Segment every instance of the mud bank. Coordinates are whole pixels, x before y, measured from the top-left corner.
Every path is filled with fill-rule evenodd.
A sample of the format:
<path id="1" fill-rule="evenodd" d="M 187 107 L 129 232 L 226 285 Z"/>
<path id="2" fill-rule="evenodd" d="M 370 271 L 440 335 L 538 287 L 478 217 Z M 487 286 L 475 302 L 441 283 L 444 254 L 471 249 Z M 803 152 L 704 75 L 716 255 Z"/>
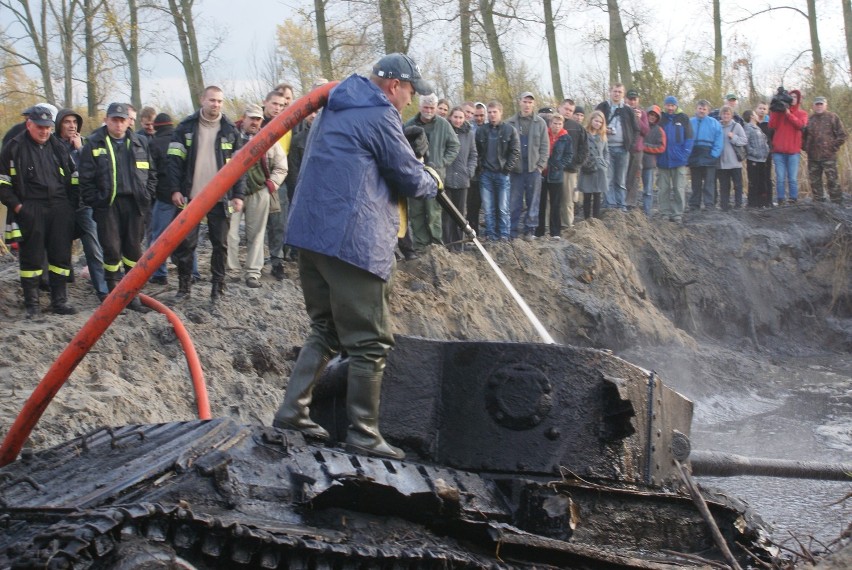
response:
<path id="1" fill-rule="evenodd" d="M 850 461 L 852 434 L 852 374 L 848 366 L 852 345 L 852 210 L 804 204 L 768 210 L 696 213 L 680 225 L 634 213 L 606 212 L 601 220 L 580 223 L 563 233 L 563 240 L 488 244 L 488 249 L 557 342 L 609 349 L 629 360 L 660 373 L 668 384 L 695 401 L 694 445 L 747 453 L 770 451 L 786 458 Z M 208 282 L 194 286 L 192 299 L 178 306 L 172 302 L 175 286 L 150 285 L 143 291 L 173 307 L 182 316 L 196 345 L 207 378 L 213 414 L 252 424 L 269 423 L 281 397 L 298 348 L 308 331 L 296 266 L 290 263 L 284 282 L 263 276 L 261 289 L 247 289 L 241 282 L 229 283 L 226 300 L 211 310 Z M 172 330 L 162 315 L 127 312 L 120 315 L 63 387 L 32 435 L 29 445 L 42 448 L 105 424 L 171 421 L 196 417 L 184 356 Z M 399 263 L 391 305 L 399 333 L 445 339 L 539 340 L 535 331 L 476 250 L 456 254 L 435 246 L 417 260 Z M 3 350 L 0 356 L 0 432 L 3 436 L 38 380 L 95 309 L 97 299 L 81 279 L 70 287 L 70 299 L 82 312 L 69 318 L 48 314 L 39 321 L 25 321 L 15 259 L 9 255 L 0 257 L 0 318 L 3 322 Z M 835 520 L 850 520 L 850 506 L 841 504 Z M 807 421 L 795 421 L 804 401 L 810 402 Z M 804 519 L 806 525 L 836 524 L 818 516 Z M 798 443 L 781 426 L 796 424 Z M 203 240 L 201 268 L 205 275 L 207 246 Z"/>

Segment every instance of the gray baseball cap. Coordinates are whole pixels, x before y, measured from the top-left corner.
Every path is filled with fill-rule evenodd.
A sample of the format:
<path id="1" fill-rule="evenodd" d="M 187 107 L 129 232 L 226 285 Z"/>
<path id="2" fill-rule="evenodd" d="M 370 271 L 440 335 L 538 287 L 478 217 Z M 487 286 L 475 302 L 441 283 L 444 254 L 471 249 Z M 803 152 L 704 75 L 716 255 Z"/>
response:
<path id="1" fill-rule="evenodd" d="M 37 105 L 30 108 L 26 111 L 28 119 L 39 126 L 55 126 L 54 123 L 53 115 L 50 110 L 46 105 Z"/>
<path id="2" fill-rule="evenodd" d="M 125 118 L 129 118 L 129 111 L 126 105 L 121 103 L 111 103 L 108 108 L 106 115 L 108 118 L 115 117 Z"/>
<path id="3" fill-rule="evenodd" d="M 433 89 L 427 82 L 423 80 L 418 65 L 408 56 L 401 53 L 393 53 L 383 57 L 373 66 L 372 73 L 379 77 L 390 79 L 397 79 L 410 82 L 419 95 L 428 95 L 433 93 Z"/>

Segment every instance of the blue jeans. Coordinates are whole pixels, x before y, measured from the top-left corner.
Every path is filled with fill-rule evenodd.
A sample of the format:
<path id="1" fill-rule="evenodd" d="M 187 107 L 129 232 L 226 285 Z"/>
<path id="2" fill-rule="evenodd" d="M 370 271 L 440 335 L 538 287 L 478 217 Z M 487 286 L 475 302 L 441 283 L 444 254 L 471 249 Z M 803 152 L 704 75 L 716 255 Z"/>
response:
<path id="1" fill-rule="evenodd" d="M 626 211 L 626 177 L 629 164 L 630 152 L 622 146 L 609 146 L 609 153 L 608 186 L 606 194 L 605 206 L 609 208 L 619 208 Z"/>
<path id="2" fill-rule="evenodd" d="M 510 173 L 510 213 L 511 227 L 510 234 L 513 239 L 524 234 L 534 234 L 538 224 L 541 187 L 541 173 L 537 170 L 527 173 Z"/>
<path id="3" fill-rule="evenodd" d="M 773 153 L 773 162 L 775 167 L 776 177 L 776 184 L 777 198 L 779 203 L 785 199 L 785 181 L 789 182 L 789 199 L 797 199 L 798 195 L 798 171 L 800 159 L 800 154 L 793 154 Z"/>
<path id="4" fill-rule="evenodd" d="M 108 289 L 105 280 L 105 275 L 103 265 L 103 252 L 97 236 L 97 226 L 93 217 L 93 211 L 91 207 L 86 206 L 76 210 L 75 215 L 75 221 L 83 247 L 86 260 L 89 271 L 91 283 L 97 293 L 108 294 Z"/>
<path id="5" fill-rule="evenodd" d="M 269 252 L 272 266 L 283 265 L 285 255 L 285 247 L 284 243 L 286 234 L 289 212 L 289 202 L 286 184 L 282 183 L 277 190 L 280 207 L 280 212 L 270 212 L 268 219 L 266 228 Z"/>
<path id="6" fill-rule="evenodd" d="M 643 211 L 647 216 L 651 216 L 654 198 L 654 187 L 656 168 L 645 168 L 642 170 L 643 192 Z"/>
<path id="7" fill-rule="evenodd" d="M 510 235 L 510 215 L 509 204 L 510 186 L 509 175 L 495 171 L 483 170 L 480 175 L 480 191 L 485 223 L 485 237 L 494 241 L 498 237 L 508 239 Z"/>
<path id="8" fill-rule="evenodd" d="M 176 216 L 178 212 L 178 208 L 171 203 L 167 203 L 160 200 L 155 200 L 152 209 L 150 230 L 151 228 L 151 236 L 149 246 L 161 235 Z M 166 261 L 153 273 L 152 277 L 167 277 L 168 271 Z M 192 273 L 193 277 L 200 278 L 197 262 L 197 253 L 194 252 Z"/>

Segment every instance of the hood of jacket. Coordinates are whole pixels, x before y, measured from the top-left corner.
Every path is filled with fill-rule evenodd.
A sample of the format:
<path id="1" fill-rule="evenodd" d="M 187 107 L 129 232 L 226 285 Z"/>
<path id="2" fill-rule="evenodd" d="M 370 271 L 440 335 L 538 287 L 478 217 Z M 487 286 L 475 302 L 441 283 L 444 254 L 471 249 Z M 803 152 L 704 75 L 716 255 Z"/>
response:
<path id="1" fill-rule="evenodd" d="M 383 106 L 392 106 L 386 95 L 373 83 L 365 77 L 353 74 L 348 81 L 344 81 L 333 88 L 329 97 L 327 108 L 336 111 L 355 108 L 361 108 Z"/>
<path id="2" fill-rule="evenodd" d="M 797 89 L 789 90 L 789 94 L 796 94 L 796 97 L 797 103 L 793 105 L 790 106 L 791 110 L 799 109 L 801 105 L 802 97 L 801 91 Z"/>
<path id="3" fill-rule="evenodd" d="M 651 105 L 653 106 L 648 107 L 646 111 L 646 113 L 651 114 L 649 113 L 654 113 L 657 115 L 658 121 L 662 115 L 660 107 L 656 105 Z"/>
<path id="4" fill-rule="evenodd" d="M 64 119 L 65 118 L 70 115 L 75 117 L 77 125 L 77 132 L 82 135 L 83 121 L 82 116 L 77 113 L 71 109 L 61 109 L 57 114 L 55 122 L 55 127 L 57 133 L 61 132 L 61 124 Z"/>

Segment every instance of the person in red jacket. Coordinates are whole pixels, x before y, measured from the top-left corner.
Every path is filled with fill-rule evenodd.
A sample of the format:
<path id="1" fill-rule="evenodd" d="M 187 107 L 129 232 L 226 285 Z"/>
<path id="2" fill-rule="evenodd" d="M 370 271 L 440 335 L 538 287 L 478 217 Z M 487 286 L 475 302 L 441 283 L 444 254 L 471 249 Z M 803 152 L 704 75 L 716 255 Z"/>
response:
<path id="1" fill-rule="evenodd" d="M 792 90 L 788 92 L 792 99 L 792 103 L 783 111 L 771 111 L 769 125 L 770 129 L 774 129 L 774 135 L 772 141 L 773 158 L 776 174 L 776 183 L 777 201 L 779 205 L 785 203 L 786 182 L 789 186 L 789 198 L 786 203 L 796 203 L 798 196 L 798 174 L 803 130 L 806 126 L 808 121 L 807 112 L 800 109 L 801 95 L 800 90 Z"/>

